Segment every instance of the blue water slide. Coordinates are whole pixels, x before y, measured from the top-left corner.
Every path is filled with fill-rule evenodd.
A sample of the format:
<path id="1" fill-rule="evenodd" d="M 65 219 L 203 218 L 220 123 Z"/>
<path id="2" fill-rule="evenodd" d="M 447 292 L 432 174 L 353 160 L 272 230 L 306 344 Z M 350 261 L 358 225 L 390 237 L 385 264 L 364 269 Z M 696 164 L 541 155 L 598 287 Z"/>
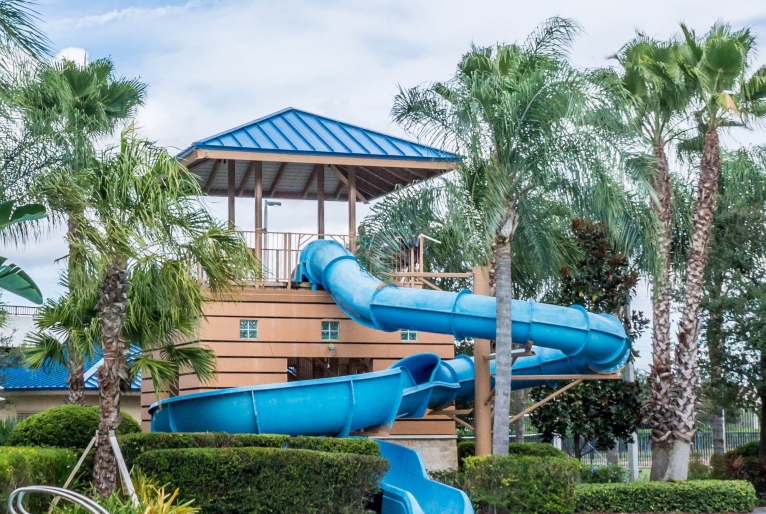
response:
<path id="1" fill-rule="evenodd" d="M 422 417 L 428 409 L 448 405 L 456 399 L 472 400 L 474 393 L 474 360 L 464 355 L 444 362 L 437 354 L 421 353 L 402 359 L 386 370 L 357 375 L 237 388 L 193 394 L 161 400 L 150 407 L 152 432 L 194 432 L 265 433 L 344 437 L 354 432 L 376 427 L 390 427 L 396 419 Z M 387 285 L 369 274 L 349 251 L 334 241 L 319 240 L 304 248 L 294 279 L 326 290 L 348 317 L 363 325 L 385 331 L 406 329 L 454 335 L 457 339 L 472 338 L 495 339 L 495 299 L 463 292 L 457 293 L 400 288 Z M 512 306 L 512 340 L 521 345 L 533 340 L 534 355 L 518 359 L 513 367 L 513 375 L 557 375 L 612 372 L 620 368 L 629 356 L 630 346 L 621 323 L 613 316 L 592 314 L 579 307 L 569 308 L 514 300 Z M 471 505 L 463 492 L 429 480 L 416 451 L 379 440 L 382 455 L 390 461 L 390 468 L 381 484 L 383 491 L 382 509 L 384 514 L 472 513 Z M 514 381 L 514 388 L 541 385 L 541 381 Z"/>

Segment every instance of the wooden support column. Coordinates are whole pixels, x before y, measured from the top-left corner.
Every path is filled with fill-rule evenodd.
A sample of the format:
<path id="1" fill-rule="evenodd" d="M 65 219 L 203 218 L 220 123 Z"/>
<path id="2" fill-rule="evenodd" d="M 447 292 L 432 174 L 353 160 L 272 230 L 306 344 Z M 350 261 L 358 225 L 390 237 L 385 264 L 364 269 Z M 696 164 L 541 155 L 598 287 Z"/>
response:
<path id="1" fill-rule="evenodd" d="M 349 213 L 348 217 L 349 227 L 349 250 L 354 253 L 356 249 L 356 198 L 357 194 L 356 185 L 356 171 L 354 166 L 348 166 L 348 203 Z"/>
<path id="2" fill-rule="evenodd" d="M 325 229 L 325 178 L 324 174 L 325 168 L 324 163 L 317 168 L 316 178 L 317 182 L 317 226 L 319 239 L 324 239 Z"/>
<path id="3" fill-rule="evenodd" d="M 235 201 L 236 195 L 235 172 L 235 167 L 236 161 L 232 159 L 227 160 L 228 170 L 228 226 L 231 231 L 235 228 Z"/>
<path id="4" fill-rule="evenodd" d="M 490 362 L 489 358 L 490 350 L 490 341 L 485 339 L 474 339 L 475 389 L 474 409 L 475 415 L 475 456 L 481 456 L 490 455 L 492 448 L 492 412 L 491 391 Z M 489 295 L 489 268 L 476 266 L 473 270 L 473 294 Z"/>
<path id="5" fill-rule="evenodd" d="M 263 163 L 260 161 L 256 161 L 254 169 L 254 188 L 255 210 L 255 252 L 256 258 L 262 261 L 263 218 Z"/>

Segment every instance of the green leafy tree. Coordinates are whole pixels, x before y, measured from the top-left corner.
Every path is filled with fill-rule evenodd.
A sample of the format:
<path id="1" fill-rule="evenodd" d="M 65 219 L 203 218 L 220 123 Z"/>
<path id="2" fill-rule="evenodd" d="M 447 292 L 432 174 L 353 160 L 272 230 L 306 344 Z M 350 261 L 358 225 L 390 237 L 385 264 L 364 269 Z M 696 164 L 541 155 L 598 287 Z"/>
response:
<path id="1" fill-rule="evenodd" d="M 472 216 L 480 230 L 467 233 L 476 237 L 477 248 L 484 251 L 482 262 L 493 264 L 497 309 L 496 362 L 497 367 L 494 418 L 495 426 L 506 426 L 510 408 L 511 352 L 511 303 L 514 292 L 512 276 L 513 262 L 513 242 L 520 231 L 535 229 L 530 225 L 524 226 L 524 217 L 554 202 L 581 207 L 585 204 L 611 222 L 626 221 L 624 205 L 625 196 L 610 178 L 615 153 L 605 121 L 612 115 L 608 97 L 589 77 L 570 66 L 566 58 L 568 49 L 579 28 L 573 21 L 554 17 L 544 23 L 521 44 L 505 44 L 487 48 L 474 47 L 462 57 L 455 75 L 450 81 L 399 91 L 393 110 L 394 118 L 409 129 L 418 129 L 421 134 L 454 146 L 465 158 L 465 166 L 472 171 L 466 184 L 479 216 Z M 493 452 L 507 454 L 508 430 L 493 430 Z"/>
<path id="2" fill-rule="evenodd" d="M 701 360 L 703 400 L 714 409 L 713 424 L 714 439 L 717 453 L 723 453 L 723 411 L 731 418 L 742 407 L 755 407 L 762 390 L 764 372 L 761 368 L 760 356 L 763 346 L 760 340 L 759 318 L 764 307 L 762 285 L 766 252 L 766 157 L 762 146 L 748 150 L 743 149 L 724 153 L 722 167 L 718 185 L 719 196 L 713 222 L 709 260 L 705 274 L 701 342 L 703 352 Z"/>
<path id="3" fill-rule="evenodd" d="M 135 79 L 127 79 L 116 76 L 114 64 L 110 59 L 100 59 L 84 66 L 66 60 L 42 65 L 36 70 L 35 79 L 18 93 L 18 101 L 24 113 L 28 132 L 40 135 L 50 141 L 61 161 L 54 167 L 76 175 L 91 165 L 97 157 L 96 146 L 101 139 L 112 135 L 118 126 L 128 120 L 143 103 L 146 85 Z M 33 189 L 57 216 L 66 218 L 68 238 L 76 240 L 80 237 L 76 220 L 82 206 L 70 203 L 68 198 L 59 196 L 46 197 L 45 192 L 50 169 L 36 175 L 41 187 L 33 185 Z M 68 403 L 84 405 L 84 356 L 73 346 L 64 353 L 69 372 L 68 383 L 69 390 Z M 77 245 L 70 245 L 68 260 L 68 276 L 73 277 L 79 273 L 85 273 L 83 257 L 77 253 Z"/>
<path id="4" fill-rule="evenodd" d="M 545 442 L 552 442 L 554 435 L 565 438 L 571 434 L 574 442 L 573 451 L 575 459 L 581 459 L 583 448 L 590 442 L 599 451 L 613 450 L 619 438 L 633 442 L 632 435 L 642 422 L 643 418 L 640 387 L 637 383 L 620 381 L 588 381 L 578 385 L 535 410 L 530 414 L 532 422 L 540 431 Z M 540 401 L 551 393 L 549 388 L 536 388 L 529 392 L 533 401 Z"/>
<path id="5" fill-rule="evenodd" d="M 152 343 L 142 332 L 148 327 L 149 317 L 158 313 L 153 309 L 143 309 L 140 303 L 134 304 L 133 326 L 126 330 L 129 320 L 126 316 L 130 290 L 139 279 L 144 279 L 143 287 L 154 288 L 152 292 L 167 299 L 168 294 L 191 294 L 190 281 L 184 279 L 199 270 L 203 271 L 210 293 L 229 291 L 240 281 L 257 274 L 256 261 L 241 236 L 214 220 L 200 204 L 201 191 L 195 177 L 165 150 L 137 137 L 132 127 L 123 133 L 119 150 L 74 176 L 66 170 L 50 176 L 44 191 L 48 198 L 59 197 L 80 208 L 72 210 L 77 226 L 78 238 L 70 236 L 69 240 L 97 276 L 97 312 L 103 361 L 98 373 L 100 397 L 100 418 L 98 447 L 94 468 L 94 484 L 101 494 L 108 494 L 115 489 L 117 481 L 116 461 L 107 440 L 109 431 L 118 429 L 121 392 L 120 385 L 130 378 L 125 356 L 130 344 L 125 333 L 137 333 L 137 341 Z M 201 303 L 187 305 L 199 319 L 202 315 Z M 169 331 L 179 328 L 169 322 Z"/>
<path id="6" fill-rule="evenodd" d="M 692 223 L 681 315 L 678 324 L 675 380 L 676 386 L 671 405 L 674 416 L 673 444 L 666 479 L 686 479 L 691 449 L 691 441 L 695 431 L 697 402 L 699 391 L 698 347 L 700 321 L 699 316 L 703 293 L 703 287 L 718 192 L 718 180 L 722 165 L 720 132 L 731 126 L 747 126 L 766 117 L 766 67 L 762 67 L 750 74 L 750 67 L 755 49 L 755 39 L 749 29 L 733 31 L 727 23 L 717 23 L 701 38 L 683 24 L 682 67 L 693 86 L 695 94 L 693 108 L 699 130 L 698 145 L 700 152 L 699 171 Z"/>
<path id="7" fill-rule="evenodd" d="M 40 290 L 30 277 L 17 265 L 7 262 L 7 258 L 0 256 L 0 289 L 13 293 L 34 303 L 40 304 L 44 301 Z M 14 201 L 0 203 L 0 232 L 15 224 L 38 220 L 45 217 L 46 213 L 45 208 L 38 204 L 29 204 L 16 207 Z"/>
<path id="8" fill-rule="evenodd" d="M 554 434 L 563 437 L 573 434 L 575 457 L 580 458 L 583 446 L 590 441 L 598 450 L 612 450 L 618 437 L 630 440 L 631 435 L 644 419 L 640 388 L 637 384 L 620 381 L 590 381 L 578 385 L 532 412 L 532 421 L 542 432 L 545 440 L 550 441 Z M 594 222 L 575 219 L 572 223 L 572 234 L 582 252 L 582 259 L 572 268 L 562 268 L 559 286 L 547 298 L 551 302 L 565 305 L 578 304 L 591 311 L 617 315 L 624 322 L 629 338 L 637 338 L 649 323 L 640 312 L 626 312 L 640 276 L 625 254 L 616 251 L 604 226 Z M 551 391 L 546 386 L 531 390 L 531 398 L 537 402 L 549 395 Z"/>
<path id="9" fill-rule="evenodd" d="M 4 42 L 4 46 L 16 47 L 26 54 L 36 59 L 40 59 L 50 53 L 50 42 L 47 37 L 37 26 L 39 15 L 34 9 L 35 2 L 27 0 L 3 0 L 0 4 L 0 34 Z"/>

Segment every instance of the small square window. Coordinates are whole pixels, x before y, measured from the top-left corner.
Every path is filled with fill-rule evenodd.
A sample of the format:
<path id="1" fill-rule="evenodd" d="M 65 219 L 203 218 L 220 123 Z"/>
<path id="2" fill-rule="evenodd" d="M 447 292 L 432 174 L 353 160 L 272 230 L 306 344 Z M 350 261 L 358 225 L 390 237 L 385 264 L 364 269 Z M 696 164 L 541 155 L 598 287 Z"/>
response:
<path id="1" fill-rule="evenodd" d="M 258 320 L 240 320 L 240 339 L 258 339 Z"/>
<path id="2" fill-rule="evenodd" d="M 335 321 L 323 321 L 321 327 L 322 327 L 321 334 L 321 340 L 339 340 L 339 322 Z"/>
<path id="3" fill-rule="evenodd" d="M 411 330 L 401 330 L 401 341 L 417 341 L 417 331 Z"/>

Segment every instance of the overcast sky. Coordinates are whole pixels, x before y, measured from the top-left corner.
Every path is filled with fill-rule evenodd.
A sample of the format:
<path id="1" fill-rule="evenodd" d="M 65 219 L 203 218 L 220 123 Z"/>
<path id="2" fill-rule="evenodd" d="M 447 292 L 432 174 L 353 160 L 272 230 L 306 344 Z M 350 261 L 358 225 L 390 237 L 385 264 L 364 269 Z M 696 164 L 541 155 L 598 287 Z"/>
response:
<path id="1" fill-rule="evenodd" d="M 86 49 L 90 60 L 111 56 L 120 75 L 139 78 L 149 86 L 146 106 L 139 111 L 138 122 L 144 134 L 162 144 L 179 150 L 200 139 L 289 106 L 293 106 L 396 135 L 405 135 L 390 119 L 389 112 L 398 84 L 406 87 L 451 77 L 458 59 L 472 42 L 481 45 L 521 40 L 543 20 L 556 15 L 577 19 L 585 30 L 573 49 L 572 60 L 583 68 L 601 66 L 639 29 L 650 35 L 665 38 L 677 32 L 679 20 L 703 32 L 718 18 L 766 34 L 766 1 L 762 0 L 645 0 L 641 2 L 616 0 L 508 1 L 411 0 L 407 1 L 195 1 L 185 2 L 63 0 L 41 0 L 39 7 L 43 26 L 58 51 L 68 48 Z M 57 283 L 59 268 L 52 262 L 67 252 L 60 233 L 55 231 L 50 236 L 21 250 L 6 249 L 4 253 L 23 266 L 36 280 L 46 296 L 57 296 L 61 290 Z M 271 230 L 315 231 L 315 209 L 284 201 L 283 207 L 270 210 Z M 327 231 L 346 232 L 345 207 L 330 203 L 327 208 Z M 237 201 L 237 222 L 244 230 L 253 228 L 253 202 Z M 649 354 L 648 337 L 637 343 L 644 364 Z M 636 305 L 650 312 L 645 290 Z M 3 300 L 11 305 L 26 303 L 8 293 Z M 763 141 L 762 133 L 742 137 L 749 142 Z M 212 206 L 223 215 L 223 205 Z"/>

